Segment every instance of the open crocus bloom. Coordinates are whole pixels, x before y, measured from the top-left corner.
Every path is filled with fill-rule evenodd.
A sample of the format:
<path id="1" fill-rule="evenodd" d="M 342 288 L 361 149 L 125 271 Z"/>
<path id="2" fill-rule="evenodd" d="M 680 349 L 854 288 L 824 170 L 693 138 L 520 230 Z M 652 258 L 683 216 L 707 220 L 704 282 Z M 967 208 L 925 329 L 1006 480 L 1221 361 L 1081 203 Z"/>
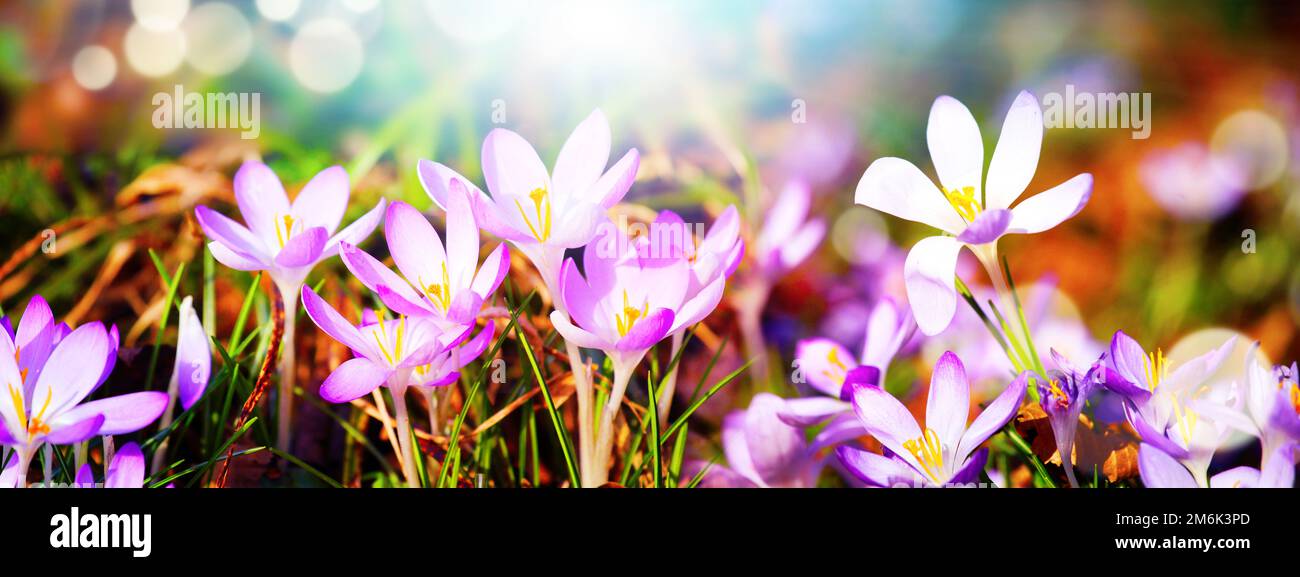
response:
<path id="1" fill-rule="evenodd" d="M 145 461 L 140 447 L 136 443 L 132 442 L 124 445 L 115 453 L 105 472 L 103 487 L 108 488 L 142 488 L 145 476 Z M 77 487 L 95 487 L 95 481 L 91 466 L 88 462 L 80 468 L 75 477 L 75 483 Z"/>
<path id="2" fill-rule="evenodd" d="M 856 189 L 856 203 L 902 218 L 935 227 L 947 234 L 923 239 L 912 248 L 905 263 L 905 280 L 908 298 L 922 332 L 932 336 L 945 330 L 956 312 L 957 298 L 954 280 L 958 252 L 964 247 L 970 247 L 988 269 L 997 271 L 996 242 L 1004 233 L 1029 234 L 1049 230 L 1079 212 L 1087 203 L 1093 186 L 1092 175 L 1085 173 L 1012 206 L 1028 186 L 1036 171 L 1044 129 L 1041 108 L 1033 95 L 1023 90 L 1012 103 L 983 183 L 984 150 L 978 126 L 968 109 L 953 97 L 940 96 L 931 107 L 926 139 L 941 187 L 937 187 L 916 166 L 903 159 L 889 157 L 876 160 L 866 170 Z"/>
<path id="3" fill-rule="evenodd" d="M 461 343 L 468 335 L 472 327 L 464 327 L 459 331 L 446 332 L 432 320 L 424 317 L 407 317 L 403 315 L 396 319 L 378 318 L 355 327 L 306 285 L 301 289 L 304 306 L 309 316 L 320 329 L 353 351 L 355 357 L 339 365 L 320 386 L 320 394 L 325 400 L 335 403 L 347 402 L 370 393 L 400 370 L 406 370 L 420 383 L 433 384 L 419 380 L 421 368 L 440 360 L 443 354 Z"/>
<path id="4" fill-rule="evenodd" d="M 306 184 L 291 203 L 280 181 L 269 167 L 259 162 L 247 162 L 238 171 L 234 180 L 234 194 L 247 227 L 204 206 L 196 207 L 196 217 L 205 234 L 211 241 L 208 246 L 215 259 L 230 268 L 247 271 L 267 270 L 281 290 L 296 291 L 316 263 L 335 254 L 341 242 L 356 244 L 368 236 L 378 224 L 383 212 L 384 201 L 336 234 L 348 204 L 350 186 L 346 170 L 337 166 L 322 170 Z"/>
<path id="5" fill-rule="evenodd" d="M 113 435 L 134 432 L 156 420 L 166 407 L 168 396 L 161 392 L 141 392 L 83 402 L 103 380 L 104 367 L 108 366 L 107 356 L 115 353 L 115 346 L 101 323 L 96 322 L 79 327 L 60 340 L 50 353 L 37 377 L 31 384 L 17 362 L 18 352 L 6 333 L 0 336 L 0 382 L 6 383 L 6 400 L 0 403 L 0 444 L 15 447 L 20 455 L 28 457 L 41 443 L 68 444 L 83 441 L 95 435 Z"/>
<path id="6" fill-rule="evenodd" d="M 762 274 L 769 279 L 776 279 L 801 263 L 818 247 L 826 232 L 825 220 L 818 218 L 808 219 L 812 198 L 812 191 L 806 183 L 799 181 L 790 181 L 781 191 L 774 204 L 769 208 L 761 231 L 756 241 L 755 260 Z"/>
<path id="7" fill-rule="evenodd" d="M 341 249 L 341 257 L 347 267 L 361 282 L 378 295 L 384 304 L 399 314 L 433 317 L 457 324 L 472 324 L 484 303 L 500 285 L 509 269 L 509 253 L 504 245 L 498 245 L 479 268 L 478 264 L 480 240 L 463 184 L 457 179 L 452 186 L 447 214 L 447 239 L 445 247 L 437 232 L 419 211 L 402 201 L 389 204 L 385 221 L 385 234 L 390 252 L 402 276 L 397 275 L 372 256 L 345 242 Z"/>
<path id="8" fill-rule="evenodd" d="M 822 338 L 806 339 L 798 343 L 796 355 L 799 369 L 810 386 L 823 395 L 785 400 L 779 412 L 782 422 L 797 427 L 810 427 L 829 418 L 835 418 L 813 441 L 816 449 L 864 435 L 865 431 L 852 411 L 851 394 L 854 385 L 879 386 L 883 383 L 888 366 L 900 349 L 914 334 L 916 326 L 909 312 L 897 306 L 892 299 L 886 297 L 876 304 L 868 318 L 866 338 L 859 362 L 846 348 L 831 340 Z"/>
<path id="9" fill-rule="evenodd" d="M 987 459 L 988 448 L 976 450 L 982 443 L 999 430 L 1015 415 L 1026 393 L 1028 372 L 1021 373 L 967 428 L 967 419 L 970 409 L 969 385 L 962 363 L 955 354 L 947 352 L 938 360 L 932 376 L 926 410 L 925 428 L 921 427 L 903 404 L 880 387 L 854 384 L 851 397 L 854 410 L 866 431 L 882 443 L 889 454 L 884 456 L 843 445 L 836 449 L 837 456 L 848 470 L 869 485 L 885 487 L 904 485 L 909 486 L 967 484 L 977 481 Z"/>
<path id="10" fill-rule="evenodd" d="M 24 379 L 25 392 L 30 396 L 32 390 L 52 351 L 73 330 L 65 323 L 57 322 L 47 302 L 39 295 L 35 295 L 30 300 L 15 330 L 8 316 L 0 317 L 0 324 L 4 329 L 15 349 L 18 368 Z M 106 356 L 103 368 L 92 389 L 96 389 L 105 381 L 115 365 L 119 343 L 119 334 L 115 325 L 108 329 L 109 352 Z"/>
<path id="11" fill-rule="evenodd" d="M 1293 445 L 1286 445 L 1277 448 L 1274 453 L 1265 455 L 1262 469 L 1245 466 L 1238 467 L 1218 473 L 1209 479 L 1208 488 L 1293 488 L 1295 471 L 1292 456 Z M 1139 471 L 1144 485 L 1149 488 L 1195 488 L 1203 486 L 1188 469 L 1173 457 L 1150 444 L 1142 443 L 1139 449 Z"/>
<path id="12" fill-rule="evenodd" d="M 561 149 L 553 168 L 549 173 L 533 147 L 517 133 L 502 128 L 494 129 L 485 139 L 482 151 L 482 167 L 490 197 L 450 168 L 430 161 L 421 160 L 417 169 L 426 192 L 440 208 L 449 209 L 453 180 L 459 180 L 469 188 L 472 208 L 477 225 L 500 238 L 510 241 L 532 261 L 553 293 L 560 293 L 558 277 L 565 249 L 583 246 L 592 239 L 607 210 L 621 200 L 633 182 L 639 166 L 639 153 L 633 148 L 606 171 L 611 145 L 610 125 L 601 110 L 594 110 L 570 135 Z"/>
<path id="13" fill-rule="evenodd" d="M 585 276 L 578 272 L 576 264 L 571 258 L 565 263 L 560 277 L 562 300 L 569 315 L 556 311 L 550 316 L 554 326 L 566 339 L 580 347 L 601 350 L 629 370 L 639 362 L 649 348 L 667 336 L 699 322 L 713 310 L 721 300 L 725 278 L 719 277 L 693 297 L 686 298 L 692 277 L 687 261 L 678 259 L 665 264 L 644 261 L 638 254 L 634 244 L 626 240 L 613 224 L 601 228 L 607 232 L 585 247 L 583 255 Z"/>
<path id="14" fill-rule="evenodd" d="M 747 409 L 732 412 L 724 418 L 722 432 L 722 445 L 730 467 L 713 467 L 700 485 L 710 487 L 773 487 L 796 488 L 815 487 L 822 467 L 822 461 L 816 458 L 800 430 L 783 423 L 777 415 L 785 400 L 770 393 L 760 393 L 755 395 Z"/>
<path id="15" fill-rule="evenodd" d="M 1225 413 L 1238 411 L 1241 399 L 1234 390 L 1212 386 L 1205 382 L 1219 367 L 1235 344 L 1235 337 L 1217 348 L 1186 362 L 1172 371 L 1167 366 L 1162 349 L 1148 354 L 1133 338 L 1118 330 L 1112 339 L 1109 360 L 1118 378 L 1107 379 L 1106 386 L 1125 397 L 1125 408 L 1128 420 L 1145 443 L 1151 444 L 1184 464 L 1204 487 L 1207 483 L 1206 474 L 1213 454 L 1231 431 L 1230 424 L 1241 420 L 1224 418 Z"/>

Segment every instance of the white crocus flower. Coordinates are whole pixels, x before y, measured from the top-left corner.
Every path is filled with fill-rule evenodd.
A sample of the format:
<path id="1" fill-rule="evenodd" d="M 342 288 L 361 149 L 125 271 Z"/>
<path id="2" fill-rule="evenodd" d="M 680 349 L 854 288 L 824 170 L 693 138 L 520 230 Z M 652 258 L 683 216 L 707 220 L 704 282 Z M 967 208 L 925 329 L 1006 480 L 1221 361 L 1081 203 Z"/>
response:
<path id="1" fill-rule="evenodd" d="M 931 108 L 926 139 L 941 187 L 937 187 L 916 165 L 899 158 L 879 158 L 867 169 L 857 187 L 855 202 L 902 218 L 936 227 L 946 234 L 923 239 L 912 248 L 906 260 L 904 272 L 908 298 L 920 329 L 927 335 L 939 334 L 949 325 L 956 311 L 957 297 L 954 282 L 957 257 L 962 247 L 971 247 L 997 285 L 1001 284 L 995 243 L 1006 233 L 1030 234 L 1049 230 L 1079 212 L 1088 203 L 1094 179 L 1087 172 L 1012 206 L 1028 186 L 1036 171 L 1043 135 L 1042 111 L 1035 96 L 1022 90 L 1010 108 L 990 163 L 987 178 L 983 178 L 984 151 L 979 129 L 971 113 L 961 102 L 947 95 L 938 97 Z"/>

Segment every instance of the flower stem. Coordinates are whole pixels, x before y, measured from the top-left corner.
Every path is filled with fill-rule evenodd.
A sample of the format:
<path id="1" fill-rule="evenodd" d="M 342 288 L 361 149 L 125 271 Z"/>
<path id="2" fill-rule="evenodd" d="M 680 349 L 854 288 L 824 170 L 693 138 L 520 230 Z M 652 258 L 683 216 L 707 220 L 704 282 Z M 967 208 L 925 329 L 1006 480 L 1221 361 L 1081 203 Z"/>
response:
<path id="1" fill-rule="evenodd" d="M 17 450 L 19 460 L 18 462 L 16 486 L 19 488 L 27 488 L 27 475 L 30 464 L 36 448 L 24 448 L 20 447 Z"/>
<path id="2" fill-rule="evenodd" d="M 291 420 L 296 371 L 295 366 L 296 348 L 294 344 L 297 305 L 299 294 L 299 287 L 282 287 L 281 294 L 285 309 L 284 331 L 281 349 L 280 363 L 278 367 L 279 377 L 277 448 L 284 453 L 291 453 Z"/>
<path id="3" fill-rule="evenodd" d="M 597 487 L 606 483 L 608 479 L 609 460 L 612 448 L 613 434 L 613 422 L 618 413 L 629 382 L 637 363 L 622 359 L 616 359 L 614 363 L 614 378 L 612 387 L 602 413 L 597 435 L 593 466 L 590 472 L 583 471 L 584 487 Z"/>
<path id="4" fill-rule="evenodd" d="M 173 374 L 169 383 L 168 390 L 168 402 L 159 422 L 159 432 L 166 431 L 172 422 L 174 409 L 178 395 L 179 378 L 177 373 L 173 370 Z M 158 445 L 153 454 L 150 470 L 155 475 L 160 472 L 160 469 L 163 465 L 169 443 L 170 436 L 168 436 Z"/>
<path id="5" fill-rule="evenodd" d="M 400 371 L 390 378 L 389 386 L 393 399 L 397 442 L 403 456 L 402 468 L 409 488 L 420 488 L 420 483 L 416 471 L 414 451 L 412 446 L 411 436 L 412 430 L 410 426 L 406 400 L 408 373 L 404 371 Z"/>
<path id="6" fill-rule="evenodd" d="M 579 347 L 565 338 L 566 353 L 573 377 L 578 408 L 579 460 L 579 473 L 583 487 L 594 487 L 604 482 L 592 486 L 588 481 L 589 473 L 593 468 L 594 448 L 593 417 L 594 393 L 592 381 Z M 567 310 L 561 297 L 558 273 L 558 268 L 562 264 L 563 252 L 561 251 L 556 255 L 543 256 L 535 262 L 551 296 L 552 305 L 555 310 L 567 316 Z M 598 476 L 592 475 L 593 480 Z"/>
<path id="7" fill-rule="evenodd" d="M 742 298 L 738 317 L 747 355 L 753 361 L 750 367 L 751 377 L 754 382 L 766 385 L 770 379 L 767 347 L 762 330 L 762 315 L 770 297 L 771 285 L 766 280 L 760 279 L 755 282 L 750 291 Z"/>

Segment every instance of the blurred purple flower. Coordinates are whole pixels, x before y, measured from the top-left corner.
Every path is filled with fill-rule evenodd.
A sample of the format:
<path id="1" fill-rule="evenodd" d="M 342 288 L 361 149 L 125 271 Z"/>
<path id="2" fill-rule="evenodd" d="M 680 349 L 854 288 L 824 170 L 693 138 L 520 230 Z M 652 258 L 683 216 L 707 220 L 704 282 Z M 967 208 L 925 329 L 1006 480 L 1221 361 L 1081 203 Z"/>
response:
<path id="1" fill-rule="evenodd" d="M 1169 213 L 1179 219 L 1192 221 L 1213 220 L 1233 210 L 1247 192 L 1245 171 L 1228 157 L 1214 155 L 1205 144 L 1198 142 L 1185 142 L 1175 147 L 1155 150 L 1147 154 L 1141 161 L 1140 170 L 1141 181 L 1152 198 Z"/>
<path id="2" fill-rule="evenodd" d="M 1144 485 L 1149 488 L 1194 488 L 1206 486 L 1210 488 L 1293 488 L 1295 476 L 1291 445 L 1279 447 L 1271 454 L 1265 455 L 1262 469 L 1242 466 L 1227 470 L 1210 477 L 1208 485 L 1198 482 L 1197 478 L 1178 460 L 1151 444 L 1141 443 L 1139 450 L 1139 472 Z"/>
<path id="3" fill-rule="evenodd" d="M 722 433 L 723 449 L 730 467 L 712 466 L 701 482 L 702 487 L 773 487 L 796 488 L 815 487 L 822 467 L 822 461 L 815 457 L 816 449 L 809 446 L 801 430 L 783 423 L 778 414 L 784 403 L 783 399 L 770 393 L 756 394 L 747 409 L 732 412 L 724 418 Z"/>
<path id="4" fill-rule="evenodd" d="M 103 488 L 142 488 L 145 476 L 145 466 L 143 454 L 137 443 L 131 442 L 121 447 L 114 455 L 106 470 L 103 484 Z M 93 472 L 88 462 L 80 468 L 75 477 L 75 486 L 80 487 L 96 487 Z"/>
<path id="5" fill-rule="evenodd" d="M 795 180 L 787 183 L 772 206 L 766 212 L 766 219 L 755 243 L 755 262 L 762 276 L 772 282 L 800 264 L 818 247 L 826 232 L 826 222 L 820 218 L 809 218 L 812 199 L 812 190 L 806 183 Z"/>

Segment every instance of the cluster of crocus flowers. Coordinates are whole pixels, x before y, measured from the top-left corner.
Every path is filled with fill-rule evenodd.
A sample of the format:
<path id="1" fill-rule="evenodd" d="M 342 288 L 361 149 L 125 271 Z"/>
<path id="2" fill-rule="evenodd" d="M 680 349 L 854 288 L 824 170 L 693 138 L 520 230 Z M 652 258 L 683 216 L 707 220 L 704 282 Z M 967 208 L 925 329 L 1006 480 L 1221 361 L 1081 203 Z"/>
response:
<path id="1" fill-rule="evenodd" d="M 279 368 L 279 399 L 277 444 L 281 450 L 289 450 L 295 359 L 294 339 L 299 288 L 317 263 L 336 254 L 343 243 L 356 244 L 368 237 L 381 220 L 385 203 L 383 199 L 363 216 L 337 232 L 346 211 L 350 195 L 349 179 L 345 170 L 337 166 L 325 169 L 312 178 L 290 201 L 280 180 L 266 165 L 259 162 L 246 162 L 236 174 L 233 185 L 235 197 L 247 227 L 205 206 L 196 207 L 195 215 L 204 233 L 209 239 L 208 248 L 216 260 L 233 269 L 244 271 L 266 271 L 278 289 L 285 307 L 285 323 Z"/>
<path id="2" fill-rule="evenodd" d="M 941 186 L 937 187 L 921 170 L 906 160 L 890 157 L 877 159 L 867 168 L 856 189 L 856 203 L 938 229 L 944 234 L 923 239 L 912 248 L 903 267 L 909 303 L 923 334 L 936 335 L 948 327 L 956 311 L 958 294 L 954 282 L 958 253 L 968 246 L 984 266 L 1005 302 L 1008 296 L 997 258 L 997 239 L 1006 234 L 1029 234 L 1047 231 L 1078 213 L 1086 205 L 1092 190 L 1092 175 L 1084 173 L 1016 204 L 1036 172 L 1044 131 L 1041 108 L 1032 93 L 1021 92 L 1010 107 L 985 178 L 984 173 L 984 149 L 978 125 L 969 111 L 958 99 L 940 95 L 931 108 L 926 140 Z"/>
<path id="3" fill-rule="evenodd" d="M 0 333 L 0 383 L 5 386 L 5 399 L 0 404 L 0 445 L 13 449 L 16 459 L 11 478 L 15 485 L 21 485 L 37 449 L 44 445 L 68 445 L 83 442 L 97 435 L 117 435 L 137 431 L 158 419 L 168 403 L 167 394 L 160 392 L 139 392 L 92 400 L 86 400 L 104 381 L 112 370 L 118 346 L 116 330 L 108 330 L 99 321 L 71 329 L 55 321 L 47 304 L 38 295 L 30 302 L 16 330 L 11 335 L 8 322 Z"/>
<path id="4" fill-rule="evenodd" d="M 622 200 L 636 178 L 640 160 L 639 152 L 633 148 L 607 169 L 611 147 L 611 133 L 607 119 L 600 110 L 595 110 L 575 128 L 561 148 L 552 170 L 548 171 L 534 148 L 519 134 L 504 128 L 493 129 L 485 139 L 482 148 L 483 174 L 490 196 L 452 169 L 436 162 L 420 161 L 418 168 L 420 179 L 428 195 L 441 208 L 448 209 L 454 183 L 459 181 L 468 189 L 475 222 L 480 228 L 512 244 L 534 264 L 550 294 L 554 308 L 565 314 L 560 274 L 566 250 L 587 245 L 595 236 L 599 225 L 607 220 L 607 211 Z M 577 344 L 566 340 L 566 351 L 573 373 L 581 423 L 591 423 L 594 395 L 591 379 Z M 590 448 L 594 441 L 587 426 L 580 426 L 580 447 Z"/>
<path id="5" fill-rule="evenodd" d="M 868 384 L 853 384 L 850 395 L 853 408 L 866 432 L 879 441 L 889 453 L 881 455 L 842 444 L 835 450 L 844 467 L 868 485 L 880 487 L 965 485 L 978 482 L 987 460 L 989 450 L 980 446 L 1015 416 L 1025 396 L 1029 373 L 1023 372 L 967 426 L 970 409 L 970 390 L 963 364 L 955 354 L 948 352 L 941 357 L 934 367 L 927 401 L 924 427 L 918 423 L 905 406 L 881 387 Z"/>
<path id="6" fill-rule="evenodd" d="M 900 307 L 890 298 L 883 298 L 872 310 L 868 318 L 865 342 L 860 357 L 856 357 L 840 344 L 825 338 L 806 339 L 798 343 L 796 353 L 798 371 L 818 395 L 786 400 L 778 413 L 783 422 L 798 427 L 809 427 L 831 419 L 814 440 L 814 450 L 863 435 L 865 431 L 853 412 L 850 400 L 854 385 L 882 386 L 889 364 L 915 332 L 916 326 L 908 310 Z"/>

